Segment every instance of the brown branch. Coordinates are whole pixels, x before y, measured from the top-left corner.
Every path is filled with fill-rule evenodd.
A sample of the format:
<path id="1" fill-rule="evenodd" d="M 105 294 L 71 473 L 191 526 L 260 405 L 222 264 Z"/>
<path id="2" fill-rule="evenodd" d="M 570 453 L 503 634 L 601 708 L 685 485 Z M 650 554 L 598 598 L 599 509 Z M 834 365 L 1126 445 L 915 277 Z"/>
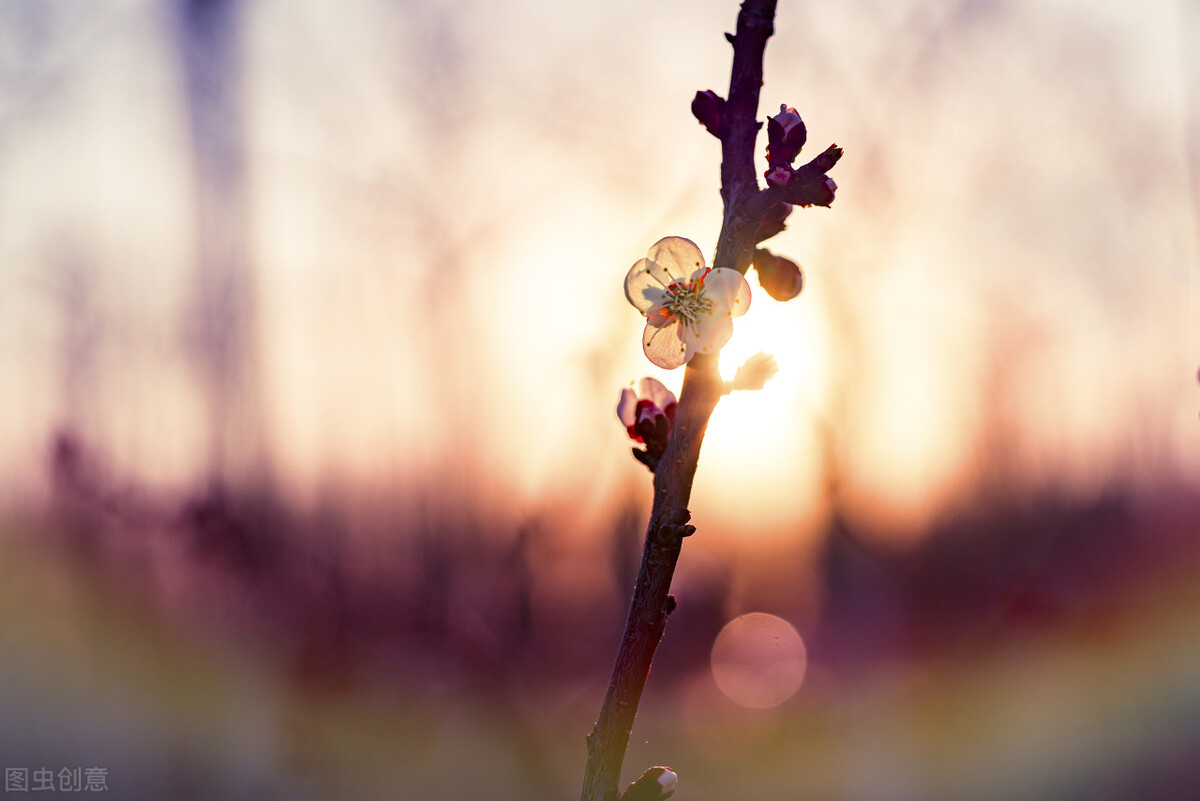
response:
<path id="1" fill-rule="evenodd" d="M 580 801 L 616 801 L 620 774 L 642 691 L 674 601 L 669 589 L 684 537 L 693 532 L 687 507 L 706 426 L 723 390 L 715 356 L 697 356 L 687 365 L 671 439 L 655 473 L 654 498 L 641 565 L 611 680 L 597 722 L 587 739 L 588 755 Z M 772 35 L 776 0 L 745 0 L 738 15 L 736 35 L 729 37 L 734 49 L 729 97 L 723 109 L 719 135 L 722 143 L 721 193 L 726 209 L 713 267 L 733 267 L 744 273 L 749 267 L 763 213 L 754 203 L 761 196 L 754 165 L 754 151 L 759 125 L 756 119 L 763 73 L 763 55 L 767 39 Z"/>
<path id="2" fill-rule="evenodd" d="M 754 163 L 755 143 L 760 125 L 757 119 L 760 91 L 763 81 L 763 56 L 767 40 L 773 34 L 776 0 L 745 0 L 739 13 L 736 34 L 730 38 L 734 50 L 729 93 L 723 112 L 721 182 L 721 196 L 724 202 L 725 212 L 721 231 L 713 261 L 713 267 L 733 268 L 743 273 L 749 268 L 755 242 L 754 236 L 764 211 L 751 208 L 760 192 Z"/>

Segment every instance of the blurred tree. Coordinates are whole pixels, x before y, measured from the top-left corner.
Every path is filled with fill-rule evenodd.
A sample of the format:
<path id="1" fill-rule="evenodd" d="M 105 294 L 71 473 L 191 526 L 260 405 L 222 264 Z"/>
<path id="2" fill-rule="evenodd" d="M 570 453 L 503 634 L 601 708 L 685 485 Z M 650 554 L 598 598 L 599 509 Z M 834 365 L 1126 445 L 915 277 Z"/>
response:
<path id="1" fill-rule="evenodd" d="M 184 96 L 194 164 L 196 293 L 189 329 L 189 346 L 195 354 L 209 419 L 207 466 L 209 487 L 264 487 L 268 478 L 260 388 L 257 381 L 257 349 L 254 328 L 254 284 L 249 256 L 244 134 L 239 51 L 239 4 L 231 0 L 177 0 L 177 41 L 184 82 Z"/>

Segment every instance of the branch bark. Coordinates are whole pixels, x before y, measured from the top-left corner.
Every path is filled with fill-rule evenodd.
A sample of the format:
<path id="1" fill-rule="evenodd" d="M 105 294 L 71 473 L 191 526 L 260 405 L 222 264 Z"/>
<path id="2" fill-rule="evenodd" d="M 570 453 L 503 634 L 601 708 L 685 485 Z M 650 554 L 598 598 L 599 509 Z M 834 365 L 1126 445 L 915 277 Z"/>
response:
<path id="1" fill-rule="evenodd" d="M 641 565 L 611 680 L 597 722 L 587 739 L 588 755 L 580 801 L 616 801 L 620 774 L 642 691 L 674 601 L 669 589 L 684 538 L 694 531 L 687 508 L 705 430 L 723 389 L 716 356 L 697 356 L 687 365 L 672 436 L 655 474 L 653 503 Z M 722 146 L 721 190 L 725 211 L 713 267 L 731 267 L 745 273 L 751 263 L 757 229 L 765 209 L 758 209 L 760 192 L 754 166 L 754 149 L 759 125 L 756 119 L 763 76 L 763 55 L 768 38 L 772 35 L 776 0 L 744 0 L 738 16 L 736 34 L 729 37 L 734 49 L 729 96 L 720 135 Z"/>
<path id="2" fill-rule="evenodd" d="M 760 91 L 763 81 L 763 55 L 767 41 L 774 31 L 776 0 L 745 0 L 739 12 L 736 35 L 729 37 L 734 49 L 729 94 L 725 107 L 726 122 L 722 134 L 721 196 L 724 202 L 725 214 L 712 266 L 736 269 L 744 274 L 750 266 L 754 245 L 754 235 L 765 208 L 755 213 L 759 188 L 754 161 L 755 144 L 760 124 L 757 119 Z"/>

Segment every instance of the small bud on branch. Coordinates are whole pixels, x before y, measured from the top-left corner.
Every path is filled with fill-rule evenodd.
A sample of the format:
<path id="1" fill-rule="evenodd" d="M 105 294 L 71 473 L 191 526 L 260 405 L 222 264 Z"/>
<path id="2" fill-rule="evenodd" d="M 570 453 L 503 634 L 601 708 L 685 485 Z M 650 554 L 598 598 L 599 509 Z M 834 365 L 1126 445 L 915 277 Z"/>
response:
<path id="1" fill-rule="evenodd" d="M 768 119 L 767 125 L 768 141 L 766 154 L 769 165 L 791 164 L 796 158 L 806 142 L 807 136 L 806 126 L 795 109 L 781 104 L 780 113 Z"/>
<path id="2" fill-rule="evenodd" d="M 816 205 L 828 207 L 832 203 L 836 189 L 836 184 L 827 174 L 842 156 L 842 148 L 832 145 L 822 153 L 809 162 L 798 168 L 794 168 L 788 164 L 772 164 L 764 174 L 771 191 L 776 192 L 775 197 L 782 196 L 783 201 L 804 207 Z"/>
<path id="3" fill-rule="evenodd" d="M 626 429 L 629 437 L 639 443 L 645 443 L 645 449 L 633 448 L 632 453 L 637 460 L 654 473 L 669 441 L 677 407 L 676 396 L 655 378 L 645 376 L 639 383 L 636 391 L 632 388 L 625 388 L 620 393 L 617 408 L 617 416 Z"/>
<path id="4" fill-rule="evenodd" d="M 663 767 L 651 767 L 639 779 L 632 783 L 620 797 L 620 801 L 664 801 L 673 794 L 677 786 L 678 777 L 676 773 L 669 768 Z"/>
<path id="5" fill-rule="evenodd" d="M 785 222 L 793 208 L 792 204 L 784 201 L 778 201 L 769 207 L 763 217 L 755 237 L 756 245 L 780 233 L 787 228 Z"/>
<path id="6" fill-rule="evenodd" d="M 774 300 L 787 301 L 797 296 L 803 288 L 803 273 L 798 264 L 791 260 L 774 254 L 762 248 L 755 250 L 752 265 L 758 273 L 759 283 Z"/>
<path id="7" fill-rule="evenodd" d="M 725 103 L 725 99 L 711 90 L 706 90 L 702 92 L 697 92 L 691 104 L 691 111 L 697 119 L 713 136 L 720 137 L 720 130 Z"/>

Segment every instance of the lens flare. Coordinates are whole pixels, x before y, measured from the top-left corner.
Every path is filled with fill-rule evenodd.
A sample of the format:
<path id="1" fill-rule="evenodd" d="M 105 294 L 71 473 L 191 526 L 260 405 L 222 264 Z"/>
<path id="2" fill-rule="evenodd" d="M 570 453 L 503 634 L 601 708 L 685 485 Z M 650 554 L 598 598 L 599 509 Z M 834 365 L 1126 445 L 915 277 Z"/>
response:
<path id="1" fill-rule="evenodd" d="M 802 683 L 807 663 L 806 649 L 798 632 L 785 619 L 765 613 L 750 613 L 734 619 L 725 626 L 715 640 L 711 656 L 711 669 L 717 685 L 726 696 L 739 705 L 750 708 L 769 708 L 777 706 L 792 696 Z"/>

